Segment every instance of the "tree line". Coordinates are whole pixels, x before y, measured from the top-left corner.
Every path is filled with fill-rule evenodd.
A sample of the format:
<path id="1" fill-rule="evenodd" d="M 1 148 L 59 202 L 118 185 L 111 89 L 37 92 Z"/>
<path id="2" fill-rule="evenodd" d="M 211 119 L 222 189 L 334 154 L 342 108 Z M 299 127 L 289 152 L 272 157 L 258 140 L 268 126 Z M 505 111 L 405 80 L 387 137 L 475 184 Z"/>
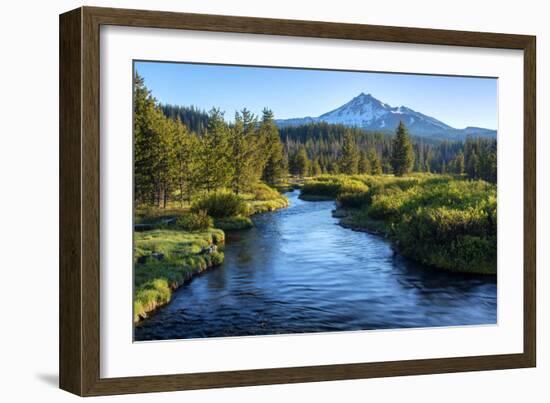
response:
<path id="1" fill-rule="evenodd" d="M 134 78 L 134 190 L 136 202 L 164 207 L 171 200 L 189 202 L 195 194 L 227 187 L 237 194 L 244 192 L 255 183 L 262 181 L 272 185 L 276 184 L 289 173 L 298 176 L 316 176 L 322 174 L 372 174 L 395 173 L 398 177 L 412 172 L 452 173 L 496 183 L 496 139 L 468 137 L 465 141 L 446 141 L 440 142 L 411 137 L 405 125 L 401 122 L 394 135 L 383 132 L 374 132 L 321 122 L 297 126 L 278 128 L 271 111 L 265 108 L 260 118 L 246 109 L 237 112 L 233 123 L 226 123 L 223 112 L 215 108 L 207 113 L 196 108 L 162 105 L 156 101 L 137 73 Z"/>
<path id="2" fill-rule="evenodd" d="M 136 203 L 161 207 L 165 207 L 170 200 L 178 200 L 182 203 L 189 202 L 197 192 L 208 192 L 221 188 L 228 188 L 237 194 L 245 191 L 260 180 L 270 184 L 276 184 L 285 173 L 285 162 L 283 148 L 272 112 L 265 108 L 260 119 L 246 109 L 236 113 L 234 123 L 229 124 L 225 121 L 223 112 L 214 108 L 209 112 L 206 120 L 185 118 L 185 109 L 163 108 L 155 99 L 145 85 L 143 78 L 136 73 L 134 79 L 134 195 Z M 200 132 L 190 130 L 185 121 L 195 128 L 205 125 Z"/>
<path id="3" fill-rule="evenodd" d="M 384 132 L 372 132 L 322 122 L 318 123 L 280 128 L 281 139 L 284 145 L 290 173 L 296 175 L 313 176 L 319 174 L 395 174 L 400 176 L 410 172 L 422 172 L 464 174 L 473 179 L 482 179 L 496 184 L 496 139 L 477 137 L 468 137 L 463 141 L 428 141 L 422 138 L 411 136 L 403 122 L 399 125 L 394 136 Z"/>
<path id="4" fill-rule="evenodd" d="M 321 174 L 355 173 L 368 174 L 394 173 L 392 162 L 395 136 L 384 132 L 371 131 L 323 122 L 318 122 L 303 125 L 278 128 L 284 151 L 284 162 L 292 175 L 305 176 L 315 176 Z M 482 179 L 496 184 L 496 140 L 482 137 L 468 137 L 463 141 L 443 141 L 411 136 L 406 132 L 412 146 L 412 172 L 419 172 L 464 174 L 473 179 Z M 179 117 L 193 131 L 201 133 L 206 129 L 209 114 L 194 107 L 182 107 L 164 104 L 162 108 L 167 117 Z"/>

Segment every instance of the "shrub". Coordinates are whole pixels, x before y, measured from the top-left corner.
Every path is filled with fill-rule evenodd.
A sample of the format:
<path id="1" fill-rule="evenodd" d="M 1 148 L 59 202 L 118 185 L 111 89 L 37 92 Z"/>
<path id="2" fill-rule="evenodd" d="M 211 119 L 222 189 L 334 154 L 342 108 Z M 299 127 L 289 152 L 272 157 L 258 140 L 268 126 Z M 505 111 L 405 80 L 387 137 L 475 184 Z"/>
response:
<path id="1" fill-rule="evenodd" d="M 213 226 L 213 222 L 212 218 L 208 215 L 206 211 L 200 209 L 195 212 L 193 211 L 182 214 L 176 221 L 176 228 L 183 230 L 190 231 L 196 231 L 205 230 Z"/>
<path id="2" fill-rule="evenodd" d="M 450 270 L 455 270 L 465 272 L 496 273 L 496 234 L 491 231 L 487 213 L 479 209 L 459 210 L 442 207 L 430 208 L 420 209 L 417 214 L 405 217 L 398 225 L 395 232 L 395 237 L 398 241 L 402 252 L 408 256 L 430 265 Z"/>
<path id="3" fill-rule="evenodd" d="M 368 187 L 367 185 L 362 182 L 355 180 L 342 180 L 341 182 L 340 180 L 340 185 L 339 194 L 350 193 L 354 193 L 367 192 L 369 188 Z"/>
<path id="4" fill-rule="evenodd" d="M 347 181 L 341 182 L 338 198 L 337 198 L 342 207 L 351 208 L 360 208 L 365 205 L 370 203 L 371 197 L 368 186 L 362 182 L 357 181 Z"/>
<path id="5" fill-rule="evenodd" d="M 360 208 L 371 203 L 372 197 L 371 199 L 371 194 L 367 191 L 361 191 L 363 192 L 351 193 L 343 193 L 338 196 L 338 200 L 341 206 L 347 208 Z"/>
<path id="6" fill-rule="evenodd" d="M 409 196 L 398 188 L 388 188 L 390 189 L 385 189 L 380 193 L 372 195 L 372 202 L 368 210 L 368 214 L 371 218 L 389 220 L 396 218 L 402 213 L 401 210 L 408 197 Z"/>
<path id="7" fill-rule="evenodd" d="M 310 196 L 324 196 L 328 198 L 336 199 L 340 194 L 347 193 L 365 192 L 368 190 L 368 186 L 364 182 L 353 177 L 341 176 L 320 176 L 305 182 L 301 190 L 301 195 Z"/>
<path id="8" fill-rule="evenodd" d="M 336 198 L 339 192 L 340 188 L 340 182 L 333 180 L 325 180 L 321 178 L 321 180 L 306 181 L 301 189 L 301 194 L 306 195 L 326 196 L 332 198 Z"/>
<path id="9" fill-rule="evenodd" d="M 253 201 L 250 206 L 251 212 L 254 214 L 277 210 L 278 209 L 288 207 L 288 199 L 281 195 L 277 199 L 262 201 Z"/>
<path id="10" fill-rule="evenodd" d="M 251 191 L 254 196 L 254 200 L 265 201 L 276 199 L 281 197 L 281 194 L 276 190 L 263 183 L 259 183 L 253 186 Z"/>
<path id="11" fill-rule="evenodd" d="M 235 217 L 231 217 L 216 219 L 215 223 L 215 227 L 224 230 L 236 230 L 252 228 L 253 224 L 252 220 L 249 217 L 237 216 Z"/>
<path id="12" fill-rule="evenodd" d="M 225 234 L 223 230 L 219 229 L 210 230 L 212 231 L 212 243 L 217 244 L 215 245 L 223 244 L 225 241 Z"/>
<path id="13" fill-rule="evenodd" d="M 217 192 L 210 193 L 193 204 L 192 210 L 196 212 L 197 211 L 202 210 L 206 211 L 209 216 L 216 218 L 221 218 L 242 215 L 249 215 L 249 209 L 247 204 L 242 197 L 228 191 L 215 191 Z"/>
<path id="14" fill-rule="evenodd" d="M 309 183 L 306 191 L 319 192 L 326 190 L 336 195 L 341 207 L 358 209 L 342 219 L 343 225 L 382 232 L 396 241 L 397 247 L 404 255 L 429 265 L 445 269 L 465 272 L 488 273 L 496 273 L 496 235 L 497 231 L 496 186 L 480 180 L 465 180 L 443 175 L 421 174 L 403 178 L 388 176 L 378 176 L 358 175 L 350 177 L 332 176 Z"/>
<path id="15" fill-rule="evenodd" d="M 211 263 L 213 266 L 217 266 L 223 263 L 224 257 L 224 256 L 223 252 L 216 251 L 211 254 Z"/>

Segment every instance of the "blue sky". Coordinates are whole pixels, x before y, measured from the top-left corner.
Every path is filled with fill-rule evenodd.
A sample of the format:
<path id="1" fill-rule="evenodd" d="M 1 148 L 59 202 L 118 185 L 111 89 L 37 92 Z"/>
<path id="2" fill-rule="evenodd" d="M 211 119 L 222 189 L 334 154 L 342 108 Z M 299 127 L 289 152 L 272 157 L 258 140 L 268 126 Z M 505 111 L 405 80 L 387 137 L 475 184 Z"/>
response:
<path id="1" fill-rule="evenodd" d="M 259 115 L 264 107 L 270 108 L 278 119 L 319 115 L 337 108 L 362 92 L 367 93 L 392 106 L 405 106 L 438 119 L 456 128 L 474 126 L 497 129 L 497 80 L 492 78 L 482 78 L 358 72 L 210 65 L 179 63 L 145 62 L 135 62 L 135 67 L 156 99 L 160 102 L 187 106 L 194 105 L 205 111 L 217 106 L 225 112 L 226 120 L 232 120 L 235 112 L 245 107 Z"/>

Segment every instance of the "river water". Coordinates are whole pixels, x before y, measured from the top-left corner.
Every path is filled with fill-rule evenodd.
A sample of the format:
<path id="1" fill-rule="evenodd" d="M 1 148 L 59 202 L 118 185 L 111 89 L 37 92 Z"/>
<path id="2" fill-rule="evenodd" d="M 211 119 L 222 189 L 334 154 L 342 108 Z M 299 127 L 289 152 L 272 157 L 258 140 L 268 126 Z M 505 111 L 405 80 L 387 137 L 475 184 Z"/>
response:
<path id="1" fill-rule="evenodd" d="M 393 253 L 389 242 L 381 237 L 340 227 L 331 215 L 335 202 L 308 202 L 298 199 L 298 191 L 288 193 L 290 208 L 254 216 L 255 227 L 251 230 L 228 232 L 226 236 L 225 261 L 221 266 L 198 276 L 174 293 L 171 303 L 135 328 L 135 341 L 254 335 L 445 326 L 496 324 L 496 278 L 489 276 L 465 275 L 444 272 L 420 265 Z"/>

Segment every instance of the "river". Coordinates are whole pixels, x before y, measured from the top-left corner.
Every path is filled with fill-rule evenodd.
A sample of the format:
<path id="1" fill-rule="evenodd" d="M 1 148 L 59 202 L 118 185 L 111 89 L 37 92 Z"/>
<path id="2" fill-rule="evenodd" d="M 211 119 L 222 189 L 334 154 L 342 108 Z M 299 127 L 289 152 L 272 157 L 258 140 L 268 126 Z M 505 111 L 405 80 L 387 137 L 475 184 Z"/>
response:
<path id="1" fill-rule="evenodd" d="M 228 232 L 226 237 L 225 260 L 221 266 L 198 276 L 175 292 L 170 303 L 135 328 L 135 341 L 274 334 L 447 326 L 495 324 L 497 313 L 497 286 L 495 277 L 449 273 L 423 266 L 393 253 L 390 243 L 382 237 L 342 228 L 331 214 L 335 202 L 308 202 L 298 199 L 298 190 L 287 194 L 290 201 L 289 208 L 253 216 L 255 227 L 251 230 Z"/>

